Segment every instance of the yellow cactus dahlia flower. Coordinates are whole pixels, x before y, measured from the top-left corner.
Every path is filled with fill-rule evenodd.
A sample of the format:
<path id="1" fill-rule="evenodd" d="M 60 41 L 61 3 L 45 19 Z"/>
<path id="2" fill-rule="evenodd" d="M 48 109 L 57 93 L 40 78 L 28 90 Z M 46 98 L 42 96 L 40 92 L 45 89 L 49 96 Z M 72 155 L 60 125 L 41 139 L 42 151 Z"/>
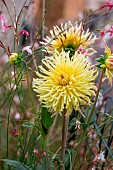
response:
<path id="1" fill-rule="evenodd" d="M 113 72 L 113 53 L 111 53 L 111 51 L 109 47 L 108 47 L 106 43 L 105 44 L 105 51 L 103 59 L 103 62 L 104 63 L 100 64 L 100 68 L 101 67 L 105 69 L 105 73 L 107 77 L 109 80 L 110 84 L 112 84 Z"/>
<path id="2" fill-rule="evenodd" d="M 55 114 L 58 113 L 62 113 L 65 107 L 67 111 L 66 114 L 67 117 L 71 113 L 73 108 L 76 110 L 78 109 L 79 105 L 85 105 L 86 103 L 90 103 L 90 97 L 95 95 L 96 86 L 94 85 L 94 81 L 97 76 L 97 72 L 93 69 L 92 70 L 90 65 L 82 54 L 79 54 L 75 53 L 75 54 L 70 60 L 69 53 L 70 52 L 67 53 L 63 51 L 60 54 L 57 50 L 52 57 L 47 57 L 41 61 L 43 65 L 39 66 L 39 70 L 35 72 L 38 77 L 33 79 L 33 87 L 34 91 L 38 94 L 39 100 L 41 102 Z"/>
<path id="3" fill-rule="evenodd" d="M 67 52 L 70 51 L 70 55 L 72 56 L 75 52 L 76 51 L 78 50 L 81 45 L 83 49 L 85 49 L 90 45 L 95 42 L 96 38 L 96 36 L 92 36 L 94 35 L 89 32 L 89 28 L 86 32 L 83 30 L 83 26 L 82 23 L 79 25 L 76 23 L 74 27 L 70 21 L 63 26 L 63 24 L 61 24 L 61 28 L 57 27 L 59 26 L 54 26 L 53 30 L 50 30 L 51 37 L 49 37 L 47 36 L 44 40 L 44 42 L 41 42 L 45 47 L 48 53 L 53 54 L 56 49 L 59 53 L 60 52 L 63 50 Z M 93 54 L 96 51 L 92 48 L 89 48 L 88 51 L 89 55 Z"/>

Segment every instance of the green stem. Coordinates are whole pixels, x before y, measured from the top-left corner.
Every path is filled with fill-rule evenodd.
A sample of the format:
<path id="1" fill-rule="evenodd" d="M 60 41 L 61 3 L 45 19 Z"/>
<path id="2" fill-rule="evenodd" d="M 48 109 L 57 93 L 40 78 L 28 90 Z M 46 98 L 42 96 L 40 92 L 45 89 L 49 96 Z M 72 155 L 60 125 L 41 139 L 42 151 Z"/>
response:
<path id="1" fill-rule="evenodd" d="M 26 75 L 28 88 L 29 95 L 32 105 L 35 115 L 36 113 L 35 106 L 33 101 L 32 92 L 31 91 L 29 79 L 28 68 L 26 61 L 23 60 L 24 64 L 25 62 L 26 68 Z"/>
<path id="2" fill-rule="evenodd" d="M 8 115 L 7 130 L 7 160 L 9 156 L 9 127 L 10 119 L 10 115 L 11 111 L 10 113 L 12 102 L 12 98 L 11 101 L 9 108 Z"/>
<path id="3" fill-rule="evenodd" d="M 47 137 L 45 136 L 43 136 L 44 141 L 44 145 L 46 154 L 46 160 L 47 166 L 47 170 L 50 170 L 49 158 L 48 155 L 47 142 Z"/>
<path id="4" fill-rule="evenodd" d="M 62 140 L 61 153 L 61 160 L 62 162 L 65 156 L 66 143 L 67 139 L 68 125 L 69 118 L 68 118 L 64 115 L 66 115 L 66 110 L 64 107 L 63 116 L 63 121 L 62 134 Z M 60 170 L 64 169 L 63 168 L 63 167 L 61 164 Z"/>
<path id="5" fill-rule="evenodd" d="M 100 89 L 101 85 L 104 72 L 104 70 L 102 70 L 101 73 L 98 87 L 96 94 L 95 100 L 93 106 L 89 117 L 87 121 L 88 125 L 93 115 L 95 108 L 97 102 Z"/>
<path id="6" fill-rule="evenodd" d="M 44 31 L 45 27 L 44 29 L 45 23 L 45 4 L 46 6 L 45 1 L 47 0 L 43 0 L 43 4 L 42 13 L 42 40 L 44 37 Z M 42 50 L 42 58 L 44 58 L 44 52 Z"/>

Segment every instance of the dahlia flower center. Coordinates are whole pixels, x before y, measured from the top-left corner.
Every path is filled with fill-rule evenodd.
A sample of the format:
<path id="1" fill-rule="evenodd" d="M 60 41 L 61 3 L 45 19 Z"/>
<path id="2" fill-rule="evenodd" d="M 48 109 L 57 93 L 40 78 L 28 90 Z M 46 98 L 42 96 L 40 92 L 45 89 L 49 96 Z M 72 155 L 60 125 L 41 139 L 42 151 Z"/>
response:
<path id="1" fill-rule="evenodd" d="M 70 57 L 72 57 L 75 53 L 75 52 L 79 47 L 76 43 L 76 45 L 72 43 L 73 44 L 69 44 L 67 45 L 63 48 L 65 52 L 71 51 L 70 52 Z"/>
<path id="2" fill-rule="evenodd" d="M 60 75 L 59 84 L 63 86 L 70 84 L 69 83 L 69 79 L 68 75 L 67 75 L 63 73 L 61 74 Z"/>

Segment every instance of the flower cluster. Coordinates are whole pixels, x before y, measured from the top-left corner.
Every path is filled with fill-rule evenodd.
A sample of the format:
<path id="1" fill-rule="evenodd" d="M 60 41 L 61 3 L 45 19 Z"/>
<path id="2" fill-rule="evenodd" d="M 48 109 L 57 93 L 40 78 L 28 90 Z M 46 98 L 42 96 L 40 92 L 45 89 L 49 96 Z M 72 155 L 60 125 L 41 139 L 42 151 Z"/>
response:
<path id="1" fill-rule="evenodd" d="M 53 115 L 58 113 L 62 114 L 63 110 L 66 109 L 66 116 L 70 115 L 73 109 L 79 110 L 80 105 L 90 104 L 91 102 L 90 98 L 95 96 L 96 87 L 94 83 L 97 76 L 97 71 L 91 68 L 91 66 L 86 56 L 91 49 L 93 54 L 96 50 L 88 48 L 90 44 L 94 43 L 96 37 L 87 30 L 86 33 L 83 29 L 83 24 L 78 25 L 77 22 L 74 27 L 70 21 L 63 26 L 61 23 L 61 29 L 57 26 L 52 30 L 50 32 L 52 38 L 48 37 L 44 38 L 45 42 L 42 42 L 46 49 L 52 56 L 46 57 L 42 60 L 42 64 L 36 72 L 37 78 L 33 78 L 33 89 L 37 94 L 41 103 L 43 103 L 45 107 L 49 108 Z"/>

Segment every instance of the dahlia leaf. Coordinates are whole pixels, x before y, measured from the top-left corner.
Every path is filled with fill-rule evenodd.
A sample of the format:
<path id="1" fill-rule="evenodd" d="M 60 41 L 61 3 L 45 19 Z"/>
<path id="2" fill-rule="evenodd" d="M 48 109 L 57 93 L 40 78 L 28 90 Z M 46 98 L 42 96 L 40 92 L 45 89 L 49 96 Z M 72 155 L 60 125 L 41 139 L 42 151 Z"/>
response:
<path id="1" fill-rule="evenodd" d="M 22 163 L 18 161 L 6 159 L 2 159 L 3 162 L 4 160 L 5 164 L 6 164 L 13 167 L 14 169 L 15 170 L 30 170 L 32 169 Z"/>
<path id="2" fill-rule="evenodd" d="M 43 126 L 47 129 L 49 129 L 51 126 L 53 122 L 53 119 L 51 117 L 51 113 L 47 110 L 48 109 L 42 106 L 42 112 L 41 117 Z"/>
<path id="3" fill-rule="evenodd" d="M 82 129 L 83 131 L 88 128 L 88 124 L 84 123 L 81 123 Z"/>

